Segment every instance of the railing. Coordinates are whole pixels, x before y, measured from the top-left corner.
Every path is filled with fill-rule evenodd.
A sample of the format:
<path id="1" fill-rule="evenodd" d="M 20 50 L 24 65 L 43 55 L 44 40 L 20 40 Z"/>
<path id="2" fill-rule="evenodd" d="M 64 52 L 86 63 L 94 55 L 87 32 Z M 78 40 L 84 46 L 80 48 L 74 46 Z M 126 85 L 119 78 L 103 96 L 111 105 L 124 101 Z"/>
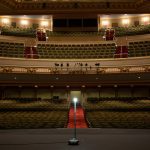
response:
<path id="1" fill-rule="evenodd" d="M 98 74 L 121 73 L 129 73 L 150 72 L 150 65 L 147 65 L 143 66 L 131 66 L 113 67 L 82 67 L 74 68 L 68 67 L 62 68 L 52 67 L 46 68 L 48 67 L 26 67 L 8 66 L 0 66 L 0 73 L 23 73 L 40 74 L 73 74 Z"/>
<path id="2" fill-rule="evenodd" d="M 17 58 L 12 59 L 6 58 L 1 58 L 0 61 L 0 72 L 3 73 L 26 73 L 53 74 L 101 74 L 108 73 L 106 74 L 113 73 L 127 73 L 146 72 L 150 72 L 150 57 L 144 57 L 140 58 L 125 58 L 117 59 L 91 60 L 83 60 L 85 61 L 75 59 L 73 60 L 59 60 L 59 63 L 58 60 L 34 60 L 32 59 L 27 61 L 27 59 L 15 59 Z"/>

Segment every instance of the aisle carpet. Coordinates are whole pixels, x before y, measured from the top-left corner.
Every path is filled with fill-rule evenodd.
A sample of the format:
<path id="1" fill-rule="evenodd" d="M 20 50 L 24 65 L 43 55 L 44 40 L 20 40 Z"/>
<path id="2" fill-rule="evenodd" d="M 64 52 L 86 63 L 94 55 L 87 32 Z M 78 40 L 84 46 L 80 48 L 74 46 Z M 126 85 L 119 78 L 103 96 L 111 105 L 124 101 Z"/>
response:
<path id="1" fill-rule="evenodd" d="M 76 128 L 88 128 L 88 126 L 86 122 L 84 114 L 84 110 L 83 110 L 82 106 L 77 106 L 76 111 Z M 74 128 L 74 107 L 72 106 L 70 107 L 69 116 L 68 124 L 67 128 Z"/>

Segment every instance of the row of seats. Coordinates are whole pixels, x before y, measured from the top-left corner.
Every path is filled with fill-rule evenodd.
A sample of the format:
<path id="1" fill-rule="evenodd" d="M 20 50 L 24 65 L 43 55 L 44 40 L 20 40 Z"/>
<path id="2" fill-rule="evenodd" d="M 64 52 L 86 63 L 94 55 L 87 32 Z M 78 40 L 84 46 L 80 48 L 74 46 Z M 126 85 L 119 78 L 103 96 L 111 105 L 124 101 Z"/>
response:
<path id="1" fill-rule="evenodd" d="M 37 50 L 40 58 L 113 58 L 114 53 L 116 48 L 115 45 L 115 43 L 110 43 L 112 44 L 71 44 L 73 45 L 69 44 L 58 45 L 50 44 L 38 44 L 37 46 Z"/>
<path id="2" fill-rule="evenodd" d="M 90 127 L 97 128 L 141 128 L 139 129 L 144 128 L 142 129 L 150 128 L 150 101 L 148 100 L 136 100 L 134 101 L 129 102 L 117 101 L 101 101 L 95 104 L 91 103 L 88 103 L 84 104 L 85 114 L 86 114 L 86 118 L 90 124 Z"/>
<path id="3" fill-rule="evenodd" d="M 70 32 L 68 31 L 60 31 L 62 32 L 51 31 L 47 30 L 46 32 L 49 37 L 82 37 L 80 36 L 84 37 L 95 36 L 100 36 L 100 32 L 96 32 L 84 31 L 86 32 L 74 31 L 75 32 L 71 31 Z"/>
<path id="4" fill-rule="evenodd" d="M 89 103 L 89 102 L 84 104 L 84 108 L 88 111 L 103 110 L 116 110 L 118 111 L 121 110 L 123 111 L 140 110 L 138 111 L 143 110 L 141 111 L 145 110 L 145 111 L 150 109 L 150 101 L 148 99 L 144 100 L 145 99 L 141 100 L 128 101 L 121 101 L 121 98 L 119 102 L 119 100 L 117 101 L 108 100 L 102 101 L 98 101 L 95 103 Z"/>
<path id="5" fill-rule="evenodd" d="M 150 25 L 138 25 L 140 26 L 120 27 L 116 27 L 111 30 L 115 30 L 115 34 L 118 38 L 118 36 L 135 35 L 148 34 L 150 33 Z M 83 36 L 87 37 L 92 36 L 98 36 L 96 37 L 102 36 L 104 35 L 106 28 L 101 28 L 99 31 L 99 32 L 68 32 L 56 32 L 47 30 L 46 33 L 47 36 L 52 37 L 76 37 Z M 11 35 L 16 36 L 31 37 L 35 37 L 36 35 L 36 30 L 33 28 L 22 28 L 6 27 L 2 27 L 2 29 L 1 30 L 3 35 Z"/>
<path id="6" fill-rule="evenodd" d="M 150 127 L 150 112 L 148 111 L 131 111 L 127 112 L 121 111 L 94 111 L 92 112 L 86 112 L 86 116 L 88 121 L 89 121 L 90 125 L 90 127 L 95 128 L 125 128 L 132 129 L 130 128 L 145 129 L 149 129 Z"/>
<path id="7" fill-rule="evenodd" d="M 41 128 L 63 128 L 67 126 L 68 115 L 68 111 L 1 111 L 0 114 L 0 129 L 24 129 Z"/>
<path id="8" fill-rule="evenodd" d="M 36 30 L 33 28 L 23 28 L 15 27 L 17 28 L 11 27 L 2 27 L 1 30 L 1 34 L 4 35 L 12 36 L 25 37 L 36 37 Z"/>
<path id="9" fill-rule="evenodd" d="M 63 128 L 67 126 L 68 116 L 69 107 L 70 107 L 69 103 L 60 104 L 56 104 L 52 102 L 40 100 L 41 101 L 32 101 L 32 99 L 28 100 L 30 101 L 25 101 L 27 99 L 23 99 L 24 101 L 20 101 L 17 99 L 18 100 L 13 99 L 15 100 L 0 100 L 0 129 L 17 129 L 22 128 L 20 129 L 29 128 Z"/>
<path id="10" fill-rule="evenodd" d="M 22 100 L 19 101 L 19 99 L 17 100 L 0 100 L 0 110 L 3 111 L 11 111 L 15 110 L 22 111 L 39 111 L 46 110 L 44 111 L 48 110 L 46 111 L 55 110 L 62 110 L 66 111 L 70 109 L 69 108 L 70 104 L 69 103 L 65 101 L 64 103 L 55 103 L 55 102 L 51 100 L 52 101 L 42 101 L 44 100 L 40 101 L 31 101 L 31 99 L 29 100 L 24 101 Z"/>
<path id="11" fill-rule="evenodd" d="M 150 32 L 150 25 L 149 24 L 147 25 L 142 25 L 136 26 L 122 27 L 116 27 L 112 28 L 115 30 L 115 35 L 116 37 L 125 36 L 140 35 L 149 34 Z M 101 35 L 102 37 L 105 33 L 106 28 L 101 28 L 99 31 L 99 32 Z"/>
<path id="12" fill-rule="evenodd" d="M 150 41 L 139 41 L 137 42 L 129 42 L 128 50 L 129 54 L 129 57 L 135 57 L 146 56 L 150 56 Z"/>
<path id="13" fill-rule="evenodd" d="M 38 44 L 37 47 L 25 47 L 23 43 L 4 42 L 0 42 L 0 56 L 3 57 L 7 57 L 24 58 L 22 57 L 29 58 L 44 58 L 42 59 L 49 58 L 98 58 L 108 58 L 133 57 L 150 56 L 150 41 L 141 41 L 137 42 L 129 42 L 129 46 L 117 46 L 117 48 L 115 43 L 108 43 L 100 44 L 102 43 L 96 44 Z"/>
<path id="14" fill-rule="evenodd" d="M 0 42 L 0 56 L 3 57 L 16 57 L 23 58 L 24 56 L 24 43 L 20 43 L 6 42 Z"/>

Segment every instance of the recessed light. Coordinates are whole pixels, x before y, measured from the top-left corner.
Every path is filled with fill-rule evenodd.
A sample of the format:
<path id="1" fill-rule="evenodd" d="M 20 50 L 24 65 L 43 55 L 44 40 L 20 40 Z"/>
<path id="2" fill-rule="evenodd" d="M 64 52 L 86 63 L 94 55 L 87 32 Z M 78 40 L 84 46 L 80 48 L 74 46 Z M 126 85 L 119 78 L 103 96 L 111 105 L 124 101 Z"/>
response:
<path id="1" fill-rule="evenodd" d="M 118 87 L 118 85 L 114 85 L 114 87 Z"/>

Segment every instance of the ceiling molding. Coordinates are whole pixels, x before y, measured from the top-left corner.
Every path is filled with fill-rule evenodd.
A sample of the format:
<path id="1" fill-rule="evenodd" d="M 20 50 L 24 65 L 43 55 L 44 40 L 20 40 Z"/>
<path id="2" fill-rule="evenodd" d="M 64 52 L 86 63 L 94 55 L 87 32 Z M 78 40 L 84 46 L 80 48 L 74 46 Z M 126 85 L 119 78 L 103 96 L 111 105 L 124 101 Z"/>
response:
<path id="1" fill-rule="evenodd" d="M 77 14 L 89 12 L 93 14 L 103 14 L 101 13 L 107 14 L 114 13 L 112 14 L 125 13 L 150 13 L 150 9 L 148 9 L 150 5 L 150 2 L 146 1 L 131 2 L 83 2 L 85 1 L 79 2 L 65 2 L 57 2 L 59 1 L 53 2 L 39 2 L 33 3 L 35 2 L 25 3 L 17 3 L 13 1 L 7 0 L 2 0 L 1 3 L 1 4 L 6 6 L 10 8 L 9 12 L 7 9 L 0 12 L 1 16 L 3 14 L 7 15 L 10 14 L 14 15 L 36 14 L 34 15 L 43 14 L 70 14 L 77 13 Z M 12 10 L 13 8 L 13 12 Z"/>

